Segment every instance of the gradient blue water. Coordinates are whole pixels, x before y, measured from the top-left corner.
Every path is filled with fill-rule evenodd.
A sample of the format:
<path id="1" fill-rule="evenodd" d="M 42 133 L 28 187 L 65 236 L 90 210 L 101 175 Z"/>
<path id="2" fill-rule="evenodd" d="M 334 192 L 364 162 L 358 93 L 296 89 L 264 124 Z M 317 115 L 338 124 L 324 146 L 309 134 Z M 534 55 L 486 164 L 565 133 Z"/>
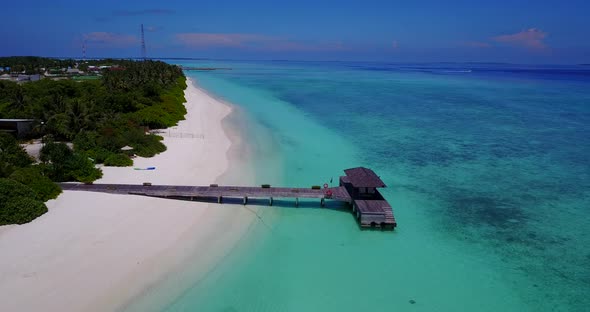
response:
<path id="1" fill-rule="evenodd" d="M 349 166 L 366 165 L 378 172 L 389 187 L 383 192 L 393 206 L 400 227 L 393 233 L 359 231 L 352 217 L 334 205 L 329 209 L 260 208 L 261 221 L 253 226 L 244 241 L 208 275 L 175 299 L 165 311 L 308 311 L 325 310 L 354 311 L 370 309 L 381 311 L 584 311 L 590 303 L 587 295 L 590 291 L 590 187 L 588 157 L 590 150 L 590 71 L 582 67 L 520 66 L 501 64 L 409 64 L 194 61 L 184 65 L 232 67 L 231 71 L 190 73 L 205 89 L 239 106 L 257 127 L 246 132 L 259 158 L 256 164 L 261 182 L 291 185 L 323 184 Z"/>

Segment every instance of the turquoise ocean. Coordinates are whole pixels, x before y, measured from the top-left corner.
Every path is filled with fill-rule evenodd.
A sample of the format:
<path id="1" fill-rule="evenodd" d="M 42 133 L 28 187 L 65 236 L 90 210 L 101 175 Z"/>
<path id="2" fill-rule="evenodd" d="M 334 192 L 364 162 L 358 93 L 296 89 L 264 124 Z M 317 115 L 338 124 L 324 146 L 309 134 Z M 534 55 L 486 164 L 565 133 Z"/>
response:
<path id="1" fill-rule="evenodd" d="M 376 171 L 388 186 L 382 193 L 392 205 L 399 227 L 393 232 L 361 231 L 348 211 L 334 202 L 325 209 L 318 209 L 320 203 L 310 200 L 296 209 L 291 201 L 283 201 L 272 207 L 260 205 L 259 217 L 236 247 L 214 268 L 166 305 L 163 311 L 588 311 L 590 305 L 590 96 L 590 67 L 493 64 L 395 64 L 348 62 L 331 62 L 167 60 L 185 66 L 224 67 L 232 69 L 185 73 L 211 94 L 235 105 L 238 112 L 227 121 L 236 122 L 248 147 L 258 183 L 289 186 L 336 184 L 343 169 L 364 165 Z"/>

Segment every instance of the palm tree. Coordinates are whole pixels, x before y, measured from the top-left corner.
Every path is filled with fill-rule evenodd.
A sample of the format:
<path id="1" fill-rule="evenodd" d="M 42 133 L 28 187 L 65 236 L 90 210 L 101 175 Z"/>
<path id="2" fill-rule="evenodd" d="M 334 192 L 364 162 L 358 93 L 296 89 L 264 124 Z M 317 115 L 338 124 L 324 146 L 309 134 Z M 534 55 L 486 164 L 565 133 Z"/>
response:
<path id="1" fill-rule="evenodd" d="M 25 93 L 22 87 L 20 85 L 16 88 L 8 107 L 9 109 L 13 111 L 16 116 L 22 117 L 26 117 L 26 111 L 28 107 L 28 98 Z"/>
<path id="2" fill-rule="evenodd" d="M 76 99 L 69 105 L 67 113 L 70 119 L 70 132 L 75 135 L 81 131 L 91 128 L 94 122 L 94 102 L 91 100 L 89 103 L 79 99 Z"/>

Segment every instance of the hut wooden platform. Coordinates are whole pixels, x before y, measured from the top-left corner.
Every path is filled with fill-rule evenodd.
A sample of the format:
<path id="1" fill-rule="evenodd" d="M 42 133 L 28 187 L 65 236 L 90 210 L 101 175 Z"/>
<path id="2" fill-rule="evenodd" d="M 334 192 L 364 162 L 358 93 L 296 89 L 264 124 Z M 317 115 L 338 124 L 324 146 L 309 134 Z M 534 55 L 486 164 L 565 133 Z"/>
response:
<path id="1" fill-rule="evenodd" d="M 247 204 L 249 199 L 267 199 L 272 207 L 275 198 L 295 199 L 295 206 L 298 206 L 300 198 L 311 199 L 315 198 L 320 200 L 320 206 L 325 206 L 325 201 L 330 200 L 342 202 L 349 204 L 361 227 L 373 227 L 387 229 L 393 229 L 397 226 L 391 206 L 381 195 L 376 188 L 386 186 L 372 170 L 360 167 L 344 170 L 347 175 L 340 178 L 340 187 L 326 187 L 322 189 L 277 187 L 221 186 L 214 185 L 206 186 L 156 185 L 147 182 L 142 185 L 120 184 L 95 184 L 59 183 L 63 190 L 72 191 L 82 191 L 149 196 L 154 197 L 189 200 L 216 199 L 218 203 L 223 203 L 224 198 L 235 198 L 243 200 L 243 204 Z"/>

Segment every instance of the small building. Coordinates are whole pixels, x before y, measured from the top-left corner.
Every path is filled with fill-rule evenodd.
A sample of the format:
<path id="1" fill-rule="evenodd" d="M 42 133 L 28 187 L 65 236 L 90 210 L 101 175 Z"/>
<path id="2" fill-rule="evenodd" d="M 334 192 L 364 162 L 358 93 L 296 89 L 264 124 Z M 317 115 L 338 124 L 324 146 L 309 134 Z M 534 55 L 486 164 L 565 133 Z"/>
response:
<path id="1" fill-rule="evenodd" d="M 17 81 L 28 81 L 30 80 L 30 76 L 28 75 L 23 74 L 19 74 L 17 77 Z"/>
<path id="2" fill-rule="evenodd" d="M 34 75 L 30 75 L 29 78 L 30 81 L 39 81 L 41 79 L 41 75 L 37 74 L 32 74 Z"/>
<path id="3" fill-rule="evenodd" d="M 65 70 L 60 68 L 49 68 L 46 72 L 45 74 L 46 76 L 55 75 L 62 75 Z"/>
<path id="4" fill-rule="evenodd" d="M 377 189 L 386 187 L 385 183 L 370 169 L 363 167 L 358 167 L 345 170 L 345 176 L 341 176 L 339 182 L 340 186 L 344 187 L 352 198 L 352 210 L 360 224 L 361 227 L 396 228 L 396 223 L 391 206 L 383 197 Z"/>
<path id="5" fill-rule="evenodd" d="M 0 131 L 12 133 L 15 137 L 20 138 L 26 137 L 26 135 L 30 133 L 33 127 L 34 119 L 0 119 Z"/>
<path id="6" fill-rule="evenodd" d="M 67 74 L 80 74 L 82 73 L 79 69 L 75 68 L 68 68 L 67 70 Z"/>
<path id="7" fill-rule="evenodd" d="M 4 74 L 0 76 L 0 80 L 12 80 L 12 79 L 11 75 L 7 74 Z"/>

